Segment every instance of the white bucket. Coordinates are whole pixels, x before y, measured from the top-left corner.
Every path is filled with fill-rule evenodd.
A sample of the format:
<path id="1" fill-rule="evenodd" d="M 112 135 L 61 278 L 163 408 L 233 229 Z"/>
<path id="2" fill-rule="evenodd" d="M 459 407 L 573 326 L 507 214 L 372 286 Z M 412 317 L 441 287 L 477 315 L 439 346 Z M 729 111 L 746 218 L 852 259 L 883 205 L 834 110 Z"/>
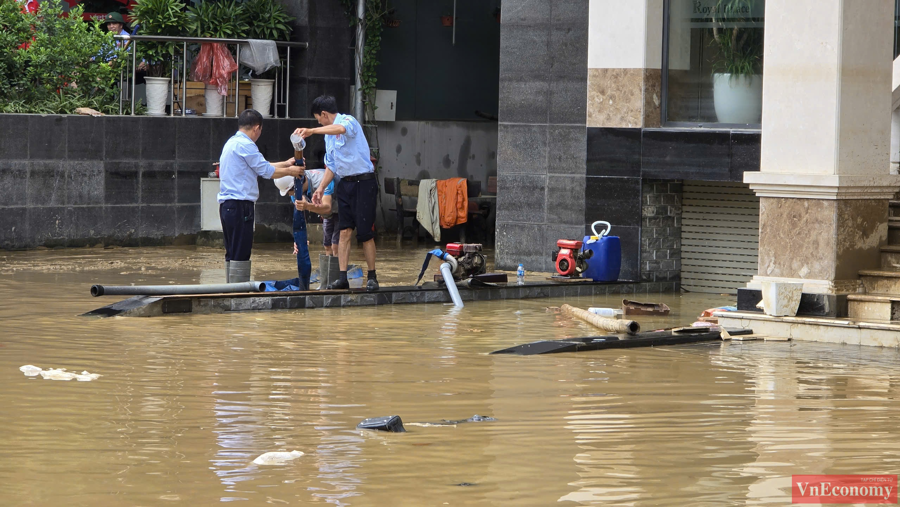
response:
<path id="1" fill-rule="evenodd" d="M 269 118 L 274 87 L 274 80 L 268 79 L 251 79 L 251 97 L 253 108 L 261 114 L 263 118 Z"/>
<path id="2" fill-rule="evenodd" d="M 169 95 L 170 88 L 169 86 L 170 78 L 146 77 L 146 92 L 148 108 L 147 114 L 153 116 L 161 116 L 165 115 L 165 109 Z"/>
<path id="3" fill-rule="evenodd" d="M 215 116 L 219 117 L 224 115 L 223 108 L 225 97 L 219 94 L 217 86 L 207 84 L 205 88 L 205 97 L 206 111 L 203 116 Z"/>

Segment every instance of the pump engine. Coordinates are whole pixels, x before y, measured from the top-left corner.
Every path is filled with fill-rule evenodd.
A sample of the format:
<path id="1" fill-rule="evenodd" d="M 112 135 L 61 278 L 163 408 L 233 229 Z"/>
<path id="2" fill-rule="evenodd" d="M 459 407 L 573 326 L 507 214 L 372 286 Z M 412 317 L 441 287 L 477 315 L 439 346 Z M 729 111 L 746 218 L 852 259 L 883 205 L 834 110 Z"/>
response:
<path id="1" fill-rule="evenodd" d="M 457 261 L 457 265 L 453 272 L 454 279 L 461 280 L 469 278 L 486 272 L 486 260 L 482 253 L 482 244 L 468 243 L 448 243 L 446 246 L 446 253 L 454 257 Z"/>
<path id="2" fill-rule="evenodd" d="M 552 257 L 557 271 L 561 276 L 572 277 L 580 277 L 583 272 L 587 269 L 587 261 L 594 253 L 590 250 L 583 252 L 582 249 L 583 241 L 561 239 L 557 241 L 558 251 L 553 252 Z"/>

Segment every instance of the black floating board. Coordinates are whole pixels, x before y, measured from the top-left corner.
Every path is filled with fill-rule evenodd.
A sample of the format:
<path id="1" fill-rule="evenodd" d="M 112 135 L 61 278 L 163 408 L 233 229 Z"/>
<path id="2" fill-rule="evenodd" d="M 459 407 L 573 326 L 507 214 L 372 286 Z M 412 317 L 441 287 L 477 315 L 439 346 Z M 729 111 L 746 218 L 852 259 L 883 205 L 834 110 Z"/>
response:
<path id="1" fill-rule="evenodd" d="M 81 316 L 111 317 L 133 309 L 142 307 L 162 299 L 162 297 L 156 296 L 148 296 L 138 295 L 115 303 L 86 313 Z"/>
<path id="2" fill-rule="evenodd" d="M 684 330 L 674 331 L 670 330 L 641 333 L 633 336 L 621 335 L 614 335 L 565 339 L 561 340 L 544 340 L 495 351 L 490 354 L 535 355 L 568 352 L 577 352 L 598 350 L 675 345 L 715 341 L 720 339 L 720 331 L 711 331 L 707 328 L 697 328 L 696 332 L 688 328 L 681 328 Z M 752 330 L 746 329 L 726 329 L 730 335 L 736 336 L 752 334 Z"/>

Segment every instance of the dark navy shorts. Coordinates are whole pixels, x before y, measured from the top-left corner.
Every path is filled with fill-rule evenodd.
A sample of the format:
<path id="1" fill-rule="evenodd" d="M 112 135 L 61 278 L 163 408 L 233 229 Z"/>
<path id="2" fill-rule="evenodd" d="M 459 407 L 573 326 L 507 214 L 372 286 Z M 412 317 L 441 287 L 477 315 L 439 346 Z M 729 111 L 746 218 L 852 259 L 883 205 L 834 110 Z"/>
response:
<path id="1" fill-rule="evenodd" d="M 375 237 L 375 226 L 376 206 L 378 191 L 377 179 L 372 178 L 353 182 L 343 179 L 339 182 L 335 193 L 338 200 L 339 230 L 350 229 L 356 229 L 358 242 L 365 242 Z"/>

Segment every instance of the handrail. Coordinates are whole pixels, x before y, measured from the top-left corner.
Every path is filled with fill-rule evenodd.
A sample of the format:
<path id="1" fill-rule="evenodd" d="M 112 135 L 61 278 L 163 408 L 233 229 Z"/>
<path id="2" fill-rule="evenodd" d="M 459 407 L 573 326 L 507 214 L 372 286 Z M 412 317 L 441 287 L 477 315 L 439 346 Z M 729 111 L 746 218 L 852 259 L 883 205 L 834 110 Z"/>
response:
<path id="1" fill-rule="evenodd" d="M 187 48 L 187 43 L 220 43 L 237 45 L 236 50 L 236 63 L 240 68 L 240 44 L 249 44 L 251 39 L 206 38 L 198 37 L 184 37 L 149 35 L 114 35 L 115 40 L 134 42 L 135 47 L 139 41 L 182 43 L 182 73 L 181 116 L 186 116 Z M 290 54 L 291 48 L 308 49 L 308 42 L 274 41 L 276 45 L 287 49 L 286 63 L 287 67 L 284 79 L 285 90 L 281 90 L 285 100 L 285 118 L 289 117 L 288 109 L 289 107 L 288 98 L 290 91 Z M 136 56 L 136 47 L 131 53 L 132 64 L 131 69 L 131 116 L 135 115 L 135 70 L 137 65 Z M 235 118 L 238 114 L 239 90 L 239 80 L 236 80 L 234 90 Z M 273 110 L 277 119 L 277 79 L 276 81 L 276 91 L 273 95 Z M 124 88 L 120 91 L 119 108 L 121 114 L 124 95 L 123 97 Z M 124 80 L 124 69 L 120 76 L 120 87 Z M 171 92 L 174 98 L 174 78 L 171 83 Z M 170 116 L 174 116 L 174 102 L 171 110 Z M 223 113 L 223 118 L 227 113 L 227 103 Z M 174 59 L 174 46 L 171 54 Z"/>
<path id="2" fill-rule="evenodd" d="M 237 39 L 215 38 L 191 37 L 160 36 L 148 35 L 114 35 L 115 40 L 125 40 L 171 42 L 211 43 L 223 43 L 232 44 L 249 43 L 251 39 Z M 277 46 L 308 48 L 308 42 L 275 41 Z"/>

